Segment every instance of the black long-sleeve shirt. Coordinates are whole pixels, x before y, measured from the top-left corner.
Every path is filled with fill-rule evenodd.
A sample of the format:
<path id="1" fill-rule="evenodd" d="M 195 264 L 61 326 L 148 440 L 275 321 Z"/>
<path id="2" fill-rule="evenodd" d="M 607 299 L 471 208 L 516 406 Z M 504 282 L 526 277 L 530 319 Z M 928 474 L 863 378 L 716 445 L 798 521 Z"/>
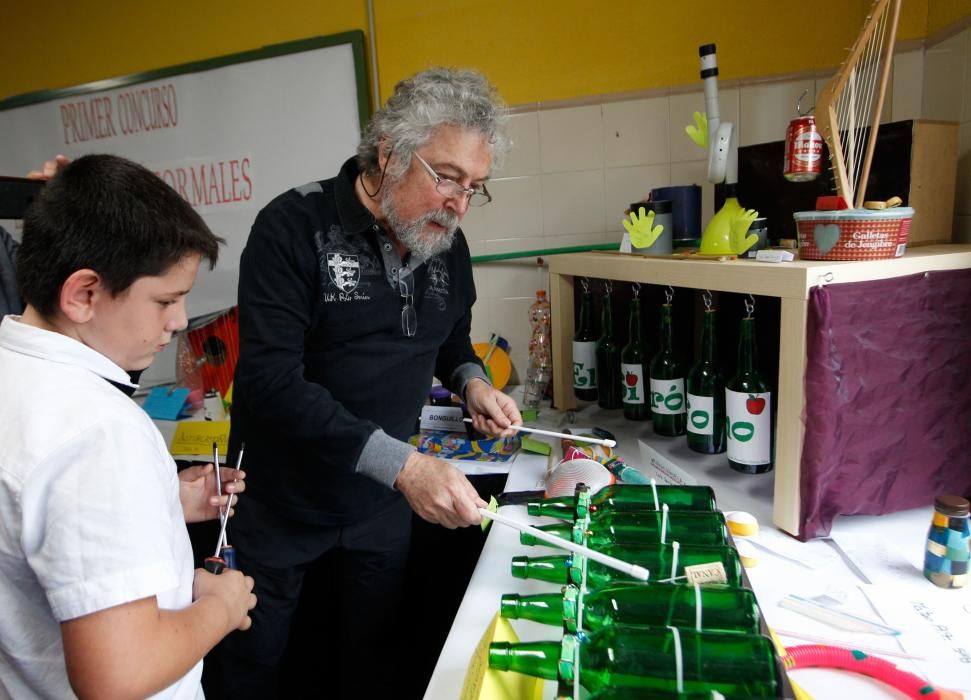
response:
<path id="1" fill-rule="evenodd" d="M 400 496 L 391 487 L 412 448 L 405 442 L 412 432 L 434 375 L 458 393 L 472 377 L 486 377 L 469 341 L 471 310 L 475 297 L 468 246 L 460 230 L 450 251 L 425 261 L 401 260 L 373 216 L 354 194 L 357 166 L 351 158 L 335 178 L 309 184 L 278 196 L 258 214 L 241 258 L 239 287 L 240 355 L 233 392 L 231 452 L 245 442 L 244 466 L 248 475 L 248 496 L 260 499 L 292 519 L 313 523 L 342 523 L 371 512 Z M 408 338 L 402 329 L 403 295 L 410 288 L 417 317 L 417 334 Z"/>

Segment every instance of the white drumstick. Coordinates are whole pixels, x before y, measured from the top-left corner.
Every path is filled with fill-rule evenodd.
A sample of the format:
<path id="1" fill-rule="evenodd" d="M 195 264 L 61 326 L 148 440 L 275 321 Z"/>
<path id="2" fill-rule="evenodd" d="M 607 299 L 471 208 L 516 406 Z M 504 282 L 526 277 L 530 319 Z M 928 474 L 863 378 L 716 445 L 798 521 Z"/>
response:
<path id="1" fill-rule="evenodd" d="M 602 445 L 608 447 L 612 448 L 616 446 L 616 440 L 594 438 L 585 436 L 562 433 L 523 426 L 518 426 L 512 425 L 511 428 L 517 431 L 562 438 Z M 472 423 L 472 418 L 463 418 L 465 422 Z"/>
<path id="2" fill-rule="evenodd" d="M 555 546 L 581 555 L 629 575 L 638 580 L 647 581 L 649 577 L 649 570 L 637 565 L 626 562 L 556 536 L 544 531 L 491 511 L 485 508 L 478 508 L 480 514 L 484 517 L 527 533 L 536 538 L 547 542 Z"/>

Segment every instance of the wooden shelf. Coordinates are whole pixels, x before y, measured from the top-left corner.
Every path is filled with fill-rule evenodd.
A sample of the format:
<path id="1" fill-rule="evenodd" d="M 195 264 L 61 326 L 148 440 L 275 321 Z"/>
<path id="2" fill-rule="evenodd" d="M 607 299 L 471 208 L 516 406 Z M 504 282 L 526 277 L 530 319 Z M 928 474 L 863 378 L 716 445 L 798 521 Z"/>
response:
<path id="1" fill-rule="evenodd" d="M 775 471 L 773 521 L 780 528 L 798 536 L 799 518 L 799 472 L 803 441 L 804 390 L 803 382 L 806 360 L 806 329 L 810 289 L 821 284 L 837 284 L 893 278 L 933 271 L 971 268 L 971 245 L 934 245 L 910 249 L 900 258 L 874 261 L 765 263 L 748 260 L 717 261 L 704 259 L 649 257 L 611 252 L 578 253 L 552 257 L 550 261 L 553 355 L 553 386 L 555 406 L 560 409 L 576 408 L 570 364 L 563 359 L 572 357 L 571 340 L 574 334 L 574 277 L 583 277 L 776 297 L 780 298 L 780 336 L 777 402 L 778 408 L 775 441 Z"/>

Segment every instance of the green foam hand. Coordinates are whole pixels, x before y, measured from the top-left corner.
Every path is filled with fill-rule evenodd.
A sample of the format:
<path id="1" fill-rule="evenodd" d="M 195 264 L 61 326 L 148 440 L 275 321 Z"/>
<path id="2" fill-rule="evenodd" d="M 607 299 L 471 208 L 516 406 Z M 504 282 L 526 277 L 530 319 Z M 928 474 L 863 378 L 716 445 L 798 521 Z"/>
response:
<path id="1" fill-rule="evenodd" d="M 745 252 L 758 242 L 758 235 L 754 233 L 748 235 L 748 231 L 752 223 L 759 215 L 757 211 L 750 209 L 739 212 L 730 225 L 731 246 L 736 254 L 741 254 Z"/>
<path id="2" fill-rule="evenodd" d="M 685 132 L 694 143 L 703 149 L 708 150 L 708 123 L 706 114 L 695 111 L 693 114 L 695 125 L 686 125 Z"/>
<path id="3" fill-rule="evenodd" d="M 655 212 L 652 210 L 645 213 L 645 207 L 639 207 L 638 212 L 630 212 L 630 221 L 625 219 L 622 223 L 630 238 L 632 245 L 637 248 L 647 248 L 654 244 L 663 231 L 663 225 L 654 226 Z"/>

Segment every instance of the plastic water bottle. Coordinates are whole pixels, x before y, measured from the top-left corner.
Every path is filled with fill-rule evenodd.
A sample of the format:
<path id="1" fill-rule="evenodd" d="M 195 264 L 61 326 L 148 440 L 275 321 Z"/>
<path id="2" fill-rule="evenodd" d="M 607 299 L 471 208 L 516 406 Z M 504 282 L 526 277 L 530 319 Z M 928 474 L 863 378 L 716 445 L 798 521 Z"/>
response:
<path id="1" fill-rule="evenodd" d="M 551 378 L 552 369 L 551 354 L 551 308 L 546 296 L 545 290 L 537 290 L 536 299 L 529 309 L 528 316 L 531 327 L 531 334 L 528 350 L 528 365 L 522 405 L 532 408 L 538 407 L 540 402 L 545 395 Z"/>

